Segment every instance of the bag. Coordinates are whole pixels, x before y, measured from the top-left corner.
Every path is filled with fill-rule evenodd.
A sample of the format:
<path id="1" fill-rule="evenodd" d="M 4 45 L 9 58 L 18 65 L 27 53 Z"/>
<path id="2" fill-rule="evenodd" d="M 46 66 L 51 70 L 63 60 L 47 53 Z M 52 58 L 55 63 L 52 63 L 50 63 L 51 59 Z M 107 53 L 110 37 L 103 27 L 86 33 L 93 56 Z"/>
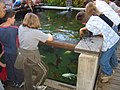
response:
<path id="1" fill-rule="evenodd" d="M 107 17 L 104 14 L 100 14 L 99 17 L 104 21 L 119 35 L 118 31 L 120 27 L 120 24 L 118 25 L 118 27 L 115 26 L 114 23 Z M 116 28 L 118 28 L 116 29 Z"/>
<path id="2" fill-rule="evenodd" d="M 1 67 L 0 65 L 0 80 L 6 81 L 7 79 L 7 71 L 6 67 Z M 2 55 L 4 54 L 4 47 L 0 41 L 0 62 L 5 63 L 3 57 L 2 59 Z"/>
<path id="3" fill-rule="evenodd" d="M 112 27 L 114 23 L 107 17 L 103 14 L 99 14 L 101 15 L 99 17 L 104 21 L 111 27 Z"/>
<path id="4" fill-rule="evenodd" d="M 0 73 L 0 80 L 6 81 L 7 79 L 7 71 L 6 67 L 2 67 L 2 71 Z"/>

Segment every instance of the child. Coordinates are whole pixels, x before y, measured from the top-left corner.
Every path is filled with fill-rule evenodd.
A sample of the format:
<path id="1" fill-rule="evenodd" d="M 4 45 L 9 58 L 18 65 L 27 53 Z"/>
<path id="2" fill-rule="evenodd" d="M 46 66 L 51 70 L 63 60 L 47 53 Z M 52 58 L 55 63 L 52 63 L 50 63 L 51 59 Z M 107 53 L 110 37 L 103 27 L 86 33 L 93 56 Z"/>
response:
<path id="1" fill-rule="evenodd" d="M 82 24 L 86 24 L 89 18 L 89 16 L 85 13 L 87 12 L 81 11 L 77 13 L 75 19 L 81 22 Z M 81 18 L 82 17 L 84 18 Z"/>
<path id="2" fill-rule="evenodd" d="M 97 10 L 94 4 L 94 3 L 91 2 L 87 4 L 86 7 L 86 12 L 89 16 L 90 14 L 90 18 L 86 24 L 86 26 L 85 27 L 80 29 L 80 34 L 84 34 L 83 33 L 84 30 L 88 30 L 92 32 L 94 36 L 95 35 L 102 35 L 103 39 L 102 52 L 101 54 L 99 63 L 101 68 L 102 74 L 101 79 L 103 83 L 106 82 L 108 82 L 111 77 L 112 73 L 113 75 L 113 70 L 116 66 L 117 68 L 118 63 L 116 55 L 116 51 L 115 53 L 118 43 L 118 42 L 120 38 L 116 32 L 110 27 L 111 26 L 107 24 L 104 20 L 100 18 L 101 13 Z M 82 16 L 81 18 L 83 18 Z"/>
<path id="3" fill-rule="evenodd" d="M 14 68 L 14 64 L 16 59 L 17 53 L 17 45 L 16 41 L 18 33 L 18 28 L 14 26 L 11 26 L 14 24 L 15 20 L 15 13 L 14 11 L 10 9 L 11 10 L 8 10 L 7 9 L 6 14 L 3 19 L 4 22 L 0 25 L 0 40 L 4 47 L 4 51 L 3 58 L 5 60 L 7 71 L 8 76 L 8 80 L 12 83 L 13 86 L 19 86 L 17 85 L 23 81 L 22 77 L 21 72 L 20 72 Z M 18 73 L 20 74 L 17 74 Z M 20 77 L 22 78 L 19 78 Z"/>
<path id="4" fill-rule="evenodd" d="M 37 46 L 39 42 L 40 41 L 45 43 L 47 41 L 52 41 L 53 39 L 51 35 L 52 34 L 46 34 L 39 30 L 37 29 L 40 28 L 40 23 L 39 19 L 36 14 L 31 13 L 27 13 L 24 18 L 22 25 L 20 25 L 18 33 L 19 41 L 20 43 L 19 54 L 16 61 L 15 66 L 15 67 L 21 69 L 19 68 L 23 68 L 24 72 L 24 82 L 25 80 L 24 90 L 33 90 L 33 86 L 34 87 L 41 89 L 39 88 L 45 88 L 43 89 L 47 88 L 42 86 L 40 87 L 37 85 L 43 85 L 48 72 L 48 68 L 46 64 L 42 61 L 41 56 L 40 54 Z M 37 74 L 36 77 L 34 81 L 32 79 L 32 73 L 33 69 Z"/>

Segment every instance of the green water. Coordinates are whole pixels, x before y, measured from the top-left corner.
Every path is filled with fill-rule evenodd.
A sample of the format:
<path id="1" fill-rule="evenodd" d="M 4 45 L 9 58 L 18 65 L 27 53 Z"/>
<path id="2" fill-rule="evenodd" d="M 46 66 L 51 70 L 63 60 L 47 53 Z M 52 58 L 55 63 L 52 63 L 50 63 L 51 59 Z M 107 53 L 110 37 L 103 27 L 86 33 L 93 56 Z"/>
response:
<path id="1" fill-rule="evenodd" d="M 76 77 L 63 77 L 62 74 L 69 73 L 75 74 L 76 76 L 77 72 L 77 68 L 78 58 L 78 54 L 77 54 L 72 51 L 63 49 L 57 48 L 52 47 L 44 46 L 39 45 L 40 53 L 46 57 L 42 59 L 44 60 L 44 62 L 48 65 L 49 69 L 49 71 L 48 78 L 58 81 L 73 85 L 76 85 Z"/>
<path id="2" fill-rule="evenodd" d="M 45 10 L 42 12 L 40 12 L 38 16 L 39 16 L 41 21 L 42 27 L 42 28 L 52 30 L 57 30 L 59 28 L 67 30 L 71 30 L 76 31 L 78 32 L 81 26 L 82 28 L 82 26 L 79 22 L 75 20 L 75 16 L 77 12 L 78 11 L 74 12 L 76 11 L 72 12 L 71 12 L 56 10 L 58 11 L 54 10 Z"/>

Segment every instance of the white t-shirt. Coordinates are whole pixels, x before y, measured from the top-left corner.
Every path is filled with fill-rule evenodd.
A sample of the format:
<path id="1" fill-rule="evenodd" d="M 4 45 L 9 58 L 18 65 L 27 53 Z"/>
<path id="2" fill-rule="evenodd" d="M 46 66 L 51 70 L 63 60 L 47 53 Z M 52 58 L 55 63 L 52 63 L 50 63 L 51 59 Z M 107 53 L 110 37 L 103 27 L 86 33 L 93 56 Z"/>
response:
<path id="1" fill-rule="evenodd" d="M 97 35 L 102 33 L 103 37 L 103 40 L 102 51 L 107 51 L 107 49 L 109 49 L 113 46 L 118 42 L 120 38 L 116 32 L 104 21 L 99 17 L 97 16 L 91 16 L 86 25 L 86 28 L 94 34 L 92 35 Z"/>
<path id="2" fill-rule="evenodd" d="M 96 0 L 95 3 L 96 1 L 96 6 L 98 10 L 106 16 L 112 21 L 114 21 L 112 22 L 116 25 L 119 25 L 120 21 L 120 17 L 119 16 L 108 4 L 104 1 L 102 1 Z"/>
<path id="3" fill-rule="evenodd" d="M 20 44 L 20 48 L 28 50 L 34 50 L 38 49 L 37 44 L 38 46 L 39 41 L 44 42 L 42 43 L 46 42 L 46 41 L 48 38 L 49 37 L 48 34 L 46 34 L 41 31 L 36 29 L 32 29 L 27 27 L 23 27 L 21 24 L 18 31 L 18 36 Z"/>
<path id="4" fill-rule="evenodd" d="M 109 1 L 109 4 L 112 9 L 117 13 L 118 13 L 119 17 L 120 16 L 120 12 L 118 12 L 120 9 L 119 5 L 118 7 L 114 2 Z"/>

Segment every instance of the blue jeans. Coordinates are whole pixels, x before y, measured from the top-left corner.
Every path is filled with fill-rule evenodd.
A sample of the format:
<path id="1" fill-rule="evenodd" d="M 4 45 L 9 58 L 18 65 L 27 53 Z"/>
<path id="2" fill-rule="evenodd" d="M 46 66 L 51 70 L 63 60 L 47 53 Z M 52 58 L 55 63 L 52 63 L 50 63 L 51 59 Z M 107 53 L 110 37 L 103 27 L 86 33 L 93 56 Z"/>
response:
<path id="1" fill-rule="evenodd" d="M 116 52 L 118 44 L 117 42 L 115 45 L 106 51 L 101 53 L 100 59 L 99 62 L 102 72 L 103 73 L 107 75 L 111 75 L 113 71 L 113 67 L 114 68 L 118 66 L 118 62 Z"/>
<path id="2" fill-rule="evenodd" d="M 111 28 L 114 30 L 117 34 L 118 32 L 118 24 L 116 27 L 116 25 Z"/>

